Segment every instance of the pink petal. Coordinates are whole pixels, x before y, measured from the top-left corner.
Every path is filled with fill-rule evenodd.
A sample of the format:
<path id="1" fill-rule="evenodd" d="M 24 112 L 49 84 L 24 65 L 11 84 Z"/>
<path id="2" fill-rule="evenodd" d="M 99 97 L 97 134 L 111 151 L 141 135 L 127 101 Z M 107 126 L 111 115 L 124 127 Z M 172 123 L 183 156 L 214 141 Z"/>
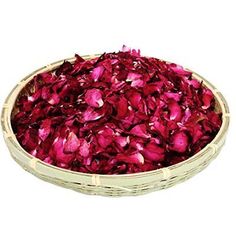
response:
<path id="1" fill-rule="evenodd" d="M 173 152 L 174 151 L 182 153 L 186 151 L 188 147 L 188 137 L 185 132 L 178 132 L 173 135 L 172 135 L 171 139 L 171 143 L 170 148 Z"/>
<path id="2" fill-rule="evenodd" d="M 154 130 L 161 134 L 165 139 L 167 136 L 168 127 L 167 127 L 160 122 L 159 121 L 155 121 L 153 124 L 152 130 Z"/>
<path id="3" fill-rule="evenodd" d="M 92 78 L 95 82 L 99 80 L 102 75 L 104 71 L 104 67 L 103 66 L 99 66 L 95 68 L 94 68 L 91 74 Z"/>
<path id="4" fill-rule="evenodd" d="M 90 144 L 84 139 L 82 139 L 80 140 L 81 144 L 79 148 L 79 152 L 82 157 L 88 157 L 88 156 L 90 152 Z"/>
<path id="5" fill-rule="evenodd" d="M 141 98 L 141 94 L 135 91 L 132 91 L 128 93 L 128 98 L 131 105 L 132 106 L 137 109 L 138 108 L 142 97 Z"/>
<path id="6" fill-rule="evenodd" d="M 141 79 L 142 75 L 135 73 L 130 72 L 127 77 L 126 81 L 129 82 L 131 82 L 131 87 L 143 87 L 144 85 L 144 81 Z"/>
<path id="7" fill-rule="evenodd" d="M 83 113 L 83 118 L 85 122 L 90 121 L 94 121 L 100 119 L 103 115 L 98 113 L 95 111 L 90 107 L 86 108 L 88 109 Z"/>
<path id="8" fill-rule="evenodd" d="M 113 141 L 113 137 L 114 133 L 112 129 L 108 128 L 103 128 L 105 129 L 100 130 L 97 135 L 97 139 L 100 146 L 104 148 L 105 148 L 110 145 Z"/>
<path id="9" fill-rule="evenodd" d="M 211 103 L 213 99 L 213 93 L 208 89 L 204 89 L 202 97 L 203 104 L 202 108 L 204 109 L 208 109 L 211 105 Z"/>
<path id="10" fill-rule="evenodd" d="M 55 105 L 59 103 L 60 99 L 59 95 L 57 94 L 51 94 L 51 96 L 49 98 L 48 103 L 52 104 L 50 105 Z"/>
<path id="11" fill-rule="evenodd" d="M 180 99 L 182 95 L 180 93 L 166 92 L 165 91 L 164 96 L 167 98 L 172 99 L 176 101 L 176 102 L 180 101 Z"/>
<path id="12" fill-rule="evenodd" d="M 60 137 L 58 137 L 54 140 L 52 148 L 53 149 L 54 157 L 58 162 L 67 164 L 71 162 L 74 157 L 72 154 L 65 154 L 63 150 L 64 149 L 64 145 L 66 140 Z"/>
<path id="13" fill-rule="evenodd" d="M 174 101 L 169 102 L 168 106 L 170 113 L 170 120 L 180 121 L 180 120 L 182 117 L 182 112 L 181 108 L 178 103 L 173 100 Z"/>
<path id="14" fill-rule="evenodd" d="M 126 162 L 124 163 L 137 164 L 143 164 L 144 162 L 144 158 L 142 154 L 138 152 L 134 152 L 136 153 L 128 154 L 118 154 L 115 158 L 117 159 L 115 160 Z"/>
<path id="15" fill-rule="evenodd" d="M 72 152 L 71 153 L 76 151 L 79 147 L 80 143 L 79 140 L 74 132 L 70 132 L 68 136 L 64 145 L 64 151 L 68 153 L 68 152 Z"/>
<path id="16" fill-rule="evenodd" d="M 121 136 L 116 136 L 114 139 L 116 143 L 122 147 L 124 147 L 130 142 L 129 137 L 130 136 L 125 137 Z"/>
<path id="17" fill-rule="evenodd" d="M 136 136 L 144 138 L 150 138 L 151 136 L 151 135 L 147 133 L 146 126 L 145 124 L 139 124 L 141 125 L 137 125 L 131 129 L 130 134 L 136 135 Z"/>
<path id="18" fill-rule="evenodd" d="M 89 105 L 96 108 L 102 107 L 104 103 L 102 99 L 102 92 L 98 89 L 90 89 L 89 91 L 88 89 L 85 95 L 85 102 Z"/>
<path id="19" fill-rule="evenodd" d="M 142 153 L 145 158 L 152 161 L 161 161 L 163 160 L 165 156 L 164 153 L 164 149 L 156 144 L 157 143 L 148 143 L 144 149 L 143 149 Z"/>
<path id="20" fill-rule="evenodd" d="M 46 139 L 50 133 L 51 131 L 51 121 L 50 119 L 46 119 L 44 120 L 43 120 L 39 130 L 38 129 L 38 134 L 39 136 L 43 141 L 46 140 Z"/>

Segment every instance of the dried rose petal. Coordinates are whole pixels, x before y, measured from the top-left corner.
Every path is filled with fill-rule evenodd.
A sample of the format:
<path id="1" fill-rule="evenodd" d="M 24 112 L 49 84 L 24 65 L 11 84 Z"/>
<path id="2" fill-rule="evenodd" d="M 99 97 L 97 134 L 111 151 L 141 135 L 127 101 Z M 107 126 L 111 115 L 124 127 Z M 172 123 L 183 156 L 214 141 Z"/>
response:
<path id="1" fill-rule="evenodd" d="M 102 107 L 104 103 L 102 99 L 102 94 L 100 90 L 98 89 L 90 89 L 89 91 L 88 89 L 85 95 L 85 102 L 89 105 L 96 108 Z"/>
<path id="2" fill-rule="evenodd" d="M 145 147 L 142 152 L 145 158 L 152 161 L 162 161 L 164 158 L 164 149 L 156 144 L 154 143 L 148 143 Z"/>
<path id="3" fill-rule="evenodd" d="M 202 108 L 204 109 L 208 109 L 211 105 L 211 103 L 213 99 L 213 93 L 208 89 L 204 89 L 202 97 L 203 104 Z"/>
<path id="4" fill-rule="evenodd" d="M 130 134 L 136 135 L 136 136 L 144 138 L 148 138 L 152 136 L 151 135 L 147 133 L 146 126 L 143 124 L 139 125 L 137 125 L 131 129 Z"/>
<path id="5" fill-rule="evenodd" d="M 44 142 L 50 133 L 51 131 L 51 121 L 50 119 L 46 119 L 44 120 L 43 120 L 39 130 L 38 129 L 38 134 L 40 138 L 41 138 Z"/>
<path id="6" fill-rule="evenodd" d="M 68 164 L 71 162 L 74 157 L 72 154 L 68 154 L 64 153 L 64 145 L 66 140 L 60 137 L 57 137 L 54 141 L 53 145 L 52 146 L 53 157 L 57 160 L 57 162 L 61 163 Z"/>
<path id="7" fill-rule="evenodd" d="M 182 153 L 186 151 L 188 146 L 188 137 L 185 132 L 179 132 L 175 133 L 171 138 L 171 142 L 170 149 L 171 150 Z"/>
<path id="8" fill-rule="evenodd" d="M 80 140 L 81 144 L 79 148 L 79 152 L 82 157 L 88 157 L 88 156 L 90 152 L 90 144 L 84 139 L 82 139 Z"/>
<path id="9" fill-rule="evenodd" d="M 182 113 L 181 108 L 177 102 L 173 101 L 169 102 L 168 106 L 170 113 L 170 120 L 172 120 L 179 121 L 182 117 Z"/>
<path id="10" fill-rule="evenodd" d="M 137 164 L 143 164 L 144 162 L 144 158 L 142 154 L 138 152 L 130 154 L 129 155 L 123 154 L 118 154 L 116 157 L 116 158 L 118 161 L 122 161 L 126 163 Z"/>
<path id="11" fill-rule="evenodd" d="M 90 121 L 94 121 L 100 119 L 102 116 L 102 114 L 100 114 L 93 110 L 92 108 L 88 107 L 87 109 L 83 114 L 83 118 L 85 122 Z"/>
<path id="12" fill-rule="evenodd" d="M 126 80 L 127 82 L 131 82 L 131 87 L 142 87 L 144 86 L 144 82 L 142 78 L 141 80 L 142 75 L 135 73 L 131 73 L 133 72 L 129 73 Z"/>
<path id="13" fill-rule="evenodd" d="M 98 80 L 101 76 L 103 74 L 104 68 L 103 66 L 99 66 L 95 68 L 94 68 L 91 75 L 92 75 L 92 77 L 95 82 L 98 81 Z"/>
<path id="14" fill-rule="evenodd" d="M 74 132 L 70 132 L 68 136 L 64 145 L 64 151 L 68 153 L 68 152 L 72 152 L 71 153 L 76 151 L 79 147 L 80 146 L 80 142 L 75 133 Z"/>

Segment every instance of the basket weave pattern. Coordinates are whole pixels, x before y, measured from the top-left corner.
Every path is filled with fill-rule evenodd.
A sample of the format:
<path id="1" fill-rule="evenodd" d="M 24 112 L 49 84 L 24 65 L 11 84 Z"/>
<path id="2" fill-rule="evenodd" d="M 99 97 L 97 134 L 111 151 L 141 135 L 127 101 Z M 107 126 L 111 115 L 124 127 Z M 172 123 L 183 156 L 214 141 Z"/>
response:
<path id="1" fill-rule="evenodd" d="M 212 90 L 216 100 L 216 109 L 222 112 L 222 125 L 214 140 L 198 153 L 187 160 L 175 165 L 152 171 L 140 173 L 119 175 L 104 175 L 80 173 L 62 169 L 45 163 L 26 152 L 19 144 L 11 128 L 11 117 L 15 102 L 17 98 L 22 92 L 22 90 L 35 75 L 43 72 L 55 70 L 65 60 L 61 60 L 44 67 L 32 73 L 19 82 L 13 89 L 7 98 L 3 107 L 1 120 L 3 131 L 5 141 L 14 160 L 26 170 L 38 177 L 48 182 L 88 194 L 92 194 L 110 196 L 139 195 L 153 191 L 167 188 L 184 181 L 190 178 L 207 167 L 210 162 L 218 155 L 225 141 L 226 136 L 229 124 L 229 110 L 226 101 L 222 95 L 214 86 L 197 74 L 193 72 L 193 77 L 203 82 L 203 84 Z M 91 56 L 85 56 L 82 58 L 89 59 L 100 55 L 95 55 Z M 68 61 L 73 62 L 76 58 L 69 58 Z"/>

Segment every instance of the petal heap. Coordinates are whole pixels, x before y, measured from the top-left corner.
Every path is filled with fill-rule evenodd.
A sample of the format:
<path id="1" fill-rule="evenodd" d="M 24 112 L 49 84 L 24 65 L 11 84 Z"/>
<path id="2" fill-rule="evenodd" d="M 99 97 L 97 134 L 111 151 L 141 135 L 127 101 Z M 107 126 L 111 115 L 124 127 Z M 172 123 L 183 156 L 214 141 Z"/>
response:
<path id="1" fill-rule="evenodd" d="M 140 50 L 136 50 L 123 46 L 122 51 L 115 53 L 104 53 L 99 57 L 88 60 L 76 55 L 76 60 L 72 63 L 65 61 L 55 71 L 42 73 L 35 76 L 29 85 L 28 94 L 22 94 L 17 101 L 16 106 L 18 112 L 12 116 L 12 127 L 21 146 L 28 152 L 46 163 L 71 170 L 80 172 L 106 174 L 126 174 L 153 170 L 179 163 L 187 159 L 206 146 L 215 137 L 221 126 L 221 114 L 215 111 L 215 99 L 213 94 L 201 81 L 197 81 L 189 71 L 178 65 L 150 57 L 144 57 L 140 55 Z"/>

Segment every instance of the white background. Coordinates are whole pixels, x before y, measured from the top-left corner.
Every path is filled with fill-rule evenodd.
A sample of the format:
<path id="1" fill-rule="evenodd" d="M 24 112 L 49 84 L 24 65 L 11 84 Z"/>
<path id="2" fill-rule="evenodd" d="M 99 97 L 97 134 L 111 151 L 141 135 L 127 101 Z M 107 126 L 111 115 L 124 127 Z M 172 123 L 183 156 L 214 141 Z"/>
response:
<path id="1" fill-rule="evenodd" d="M 71 56 L 75 53 L 84 54 L 118 51 L 123 44 L 136 48 L 140 48 L 143 55 L 154 56 L 181 64 L 198 72 L 214 84 L 225 96 L 230 106 L 232 116 L 230 130 L 226 145 L 217 159 L 204 171 L 188 181 L 169 189 L 138 197 L 111 198 L 94 196 L 88 196 L 58 187 L 42 181 L 24 171 L 12 160 L 1 136 L 0 143 L 0 235 L 105 235 L 113 236 L 120 235 L 198 235 L 236 235 L 236 198 L 235 189 L 236 185 L 235 126 L 235 106 L 236 92 L 235 88 L 236 50 L 236 9 L 234 0 L 214 1 L 207 0 L 153 1 L 148 0 L 142 1 L 100 1 L 69 1 L 26 1 L 0 0 L 0 73 L 1 77 L 0 96 L 1 107 L 4 99 L 17 82 L 33 70 L 57 60 Z"/>

